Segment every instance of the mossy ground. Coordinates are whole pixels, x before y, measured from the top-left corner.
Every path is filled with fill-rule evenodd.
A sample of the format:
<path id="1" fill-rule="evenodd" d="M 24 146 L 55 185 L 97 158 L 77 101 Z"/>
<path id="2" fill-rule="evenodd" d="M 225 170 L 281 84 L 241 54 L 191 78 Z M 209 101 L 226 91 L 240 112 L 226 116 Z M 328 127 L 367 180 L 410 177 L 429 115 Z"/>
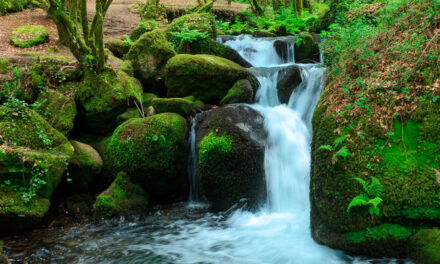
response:
<path id="1" fill-rule="evenodd" d="M 15 29 L 10 37 L 10 44 L 22 48 L 26 48 L 49 42 L 49 33 L 47 29 L 43 26 L 39 25 L 29 25 L 25 26 L 21 26 Z"/>

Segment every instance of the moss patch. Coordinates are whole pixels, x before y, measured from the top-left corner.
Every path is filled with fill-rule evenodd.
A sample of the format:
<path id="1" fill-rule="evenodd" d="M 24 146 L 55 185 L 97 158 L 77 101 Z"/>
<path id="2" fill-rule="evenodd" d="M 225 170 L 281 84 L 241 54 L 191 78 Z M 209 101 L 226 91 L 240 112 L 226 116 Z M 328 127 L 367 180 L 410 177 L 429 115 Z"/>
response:
<path id="1" fill-rule="evenodd" d="M 168 27 L 165 32 L 169 41 L 172 37 L 171 32 L 180 32 L 183 27 L 187 27 L 191 30 L 197 30 L 201 32 L 206 33 L 213 39 L 215 39 L 217 35 L 216 30 L 214 23 L 214 18 L 210 14 L 204 13 L 196 13 L 192 14 L 185 15 L 175 19 Z"/>
<path id="2" fill-rule="evenodd" d="M 440 263 L 440 231 L 437 229 L 425 229 L 416 234 L 411 240 L 411 248 L 410 255 L 412 259 L 418 263 Z"/>
<path id="3" fill-rule="evenodd" d="M 136 41 L 137 40 L 144 34 L 152 31 L 158 27 L 158 23 L 155 20 L 149 19 L 148 20 L 144 20 L 140 21 L 137 27 L 133 29 L 130 33 L 130 38 L 132 41 Z"/>
<path id="4" fill-rule="evenodd" d="M 196 109 L 195 110 L 194 102 L 187 100 L 183 98 L 154 98 L 156 99 L 152 99 L 151 103 L 157 113 L 161 113 L 170 112 L 179 114 L 183 116 L 187 116 L 192 113 L 194 113 Z"/>
<path id="5" fill-rule="evenodd" d="M 8 60 L 9 59 L 4 58 L 0 58 L 0 74 L 5 74 L 11 71 L 12 69 L 12 68 Z"/>
<path id="6" fill-rule="evenodd" d="M 49 33 L 47 29 L 43 26 L 39 25 L 28 25 L 22 26 L 16 28 L 12 33 L 10 37 L 10 44 L 22 48 L 26 48 L 49 42 Z"/>

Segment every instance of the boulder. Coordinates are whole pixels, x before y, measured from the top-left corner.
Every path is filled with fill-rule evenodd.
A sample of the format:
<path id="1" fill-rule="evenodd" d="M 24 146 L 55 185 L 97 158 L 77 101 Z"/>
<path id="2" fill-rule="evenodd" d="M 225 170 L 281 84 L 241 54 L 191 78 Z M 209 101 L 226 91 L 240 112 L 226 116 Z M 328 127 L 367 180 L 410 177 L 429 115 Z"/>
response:
<path id="1" fill-rule="evenodd" d="M 425 229 L 420 231 L 415 235 L 411 238 L 410 255 L 411 259 L 417 263 L 426 263 L 424 264 L 433 263 L 440 263 L 440 231 L 437 229 Z"/>
<path id="2" fill-rule="evenodd" d="M 341 129 L 337 112 L 330 105 L 345 104 L 340 101 L 335 101 L 334 93 L 341 88 L 328 85 L 315 110 L 313 118 L 313 131 L 310 193 L 311 205 L 311 228 L 314 239 L 320 243 L 358 254 L 373 256 L 406 257 L 410 237 L 418 231 L 413 226 L 423 226 L 427 223 L 434 225 L 440 225 L 440 209 L 436 200 L 431 197 L 438 197 L 440 173 L 440 151 L 438 147 L 440 140 L 440 126 L 438 120 L 438 104 L 430 101 L 417 102 L 417 108 L 405 117 L 397 119 L 392 123 L 393 133 L 388 133 L 377 118 L 366 118 L 363 114 L 350 116 L 350 122 L 355 125 L 343 130 L 351 137 L 339 143 L 334 151 L 327 151 L 319 148 L 324 145 L 336 146 L 336 138 L 340 142 L 341 137 L 334 132 Z M 360 178 L 370 184 L 373 175 L 384 189 L 378 197 L 383 200 L 378 205 L 378 214 L 370 212 L 371 205 L 354 207 L 348 212 L 348 206 L 355 196 L 367 193 L 360 183 L 352 179 L 355 177 Z M 332 157 L 344 146 L 355 157 L 337 158 L 336 163 Z M 369 194 L 368 199 L 376 198 Z M 363 129 L 358 131 L 355 127 Z"/>
<path id="3" fill-rule="evenodd" d="M 265 201 L 266 195 L 266 189 L 264 165 L 265 140 L 266 136 L 263 126 L 263 118 L 256 110 L 244 105 L 231 105 L 225 107 L 217 108 L 207 112 L 201 121 L 197 129 L 197 140 L 196 147 L 198 158 L 198 174 L 201 186 L 201 192 L 211 204 L 214 209 L 221 210 L 228 209 L 242 199 L 246 199 L 250 208 L 254 208 Z"/>
<path id="4" fill-rule="evenodd" d="M 119 58 L 122 58 L 127 54 L 131 47 L 131 44 L 127 41 L 115 39 L 116 40 L 109 40 L 105 42 L 105 48 L 109 49 L 113 54 L 115 56 Z"/>
<path id="5" fill-rule="evenodd" d="M 180 54 L 169 60 L 166 66 L 165 75 L 165 83 L 168 89 L 167 93 L 168 97 L 183 97 L 191 95 L 197 99 L 210 104 L 218 104 L 221 100 L 238 80 L 244 79 L 248 79 L 251 83 L 254 91 L 256 91 L 259 84 L 257 79 L 246 69 L 233 62 L 223 58 L 211 55 L 196 55 Z"/>
<path id="6" fill-rule="evenodd" d="M 250 104 L 253 103 L 254 99 L 254 91 L 251 83 L 246 79 L 242 79 L 244 80 L 238 80 L 234 85 L 228 92 L 224 98 L 220 101 L 220 105 L 230 104 L 235 103 L 246 103 Z"/>
<path id="7" fill-rule="evenodd" d="M 185 41 L 181 43 L 177 52 L 180 54 L 208 54 L 217 56 L 225 58 L 234 62 L 243 67 L 248 68 L 253 66 L 247 61 L 235 50 L 226 45 L 219 43 L 212 39 L 208 39 L 204 39 L 196 41 L 190 42 Z"/>
<path id="8" fill-rule="evenodd" d="M 42 220 L 50 205 L 49 199 L 60 181 L 66 169 L 66 163 L 75 151 L 63 134 L 51 127 L 49 123 L 34 111 L 25 108 L 11 106 L 0 106 L 0 180 L 4 185 L 0 189 L 0 232 L 11 232 L 28 230 L 33 228 Z"/>
<path id="9" fill-rule="evenodd" d="M 187 116 L 191 114 L 196 112 L 196 106 L 193 101 L 183 98 L 156 98 L 152 100 L 152 105 L 157 113 L 163 113 L 168 112 L 175 113 L 179 114 L 183 116 Z"/>
<path id="10" fill-rule="evenodd" d="M 297 37 L 301 38 L 301 42 L 299 46 L 295 45 L 294 53 L 295 57 L 295 62 L 298 63 L 316 63 L 320 62 L 320 50 L 315 38 L 312 34 L 303 32 Z"/>
<path id="11" fill-rule="evenodd" d="M 186 186 L 187 182 L 186 167 L 187 163 L 186 138 L 188 130 L 186 120 L 178 114 L 170 113 L 163 113 L 144 118 L 134 118 L 127 121 L 118 127 L 106 144 L 103 155 L 104 163 L 110 170 L 115 172 L 122 171 L 126 172 L 130 177 L 134 183 L 140 184 L 143 189 L 148 193 L 152 200 L 160 201 L 167 200 L 172 200 L 186 194 Z"/>
<path id="12" fill-rule="evenodd" d="M 123 113 L 121 114 L 116 117 L 116 121 L 115 121 L 117 125 L 119 125 L 132 118 L 139 118 L 141 117 L 139 111 L 136 107 L 132 107 L 128 109 Z"/>
<path id="13" fill-rule="evenodd" d="M 40 94 L 37 99 L 38 109 L 38 113 L 51 125 L 56 129 L 67 136 L 74 126 L 74 121 L 77 114 L 77 110 L 75 101 L 71 98 L 69 98 L 57 91 L 49 89 L 45 92 L 41 93 Z"/>
<path id="14" fill-rule="evenodd" d="M 293 47 L 294 44 L 287 40 L 281 40 L 279 39 L 274 41 L 274 48 L 279 57 L 283 60 L 284 63 L 288 63 L 294 58 L 289 58 L 289 54 L 291 57 Z"/>
<path id="15" fill-rule="evenodd" d="M 10 44 L 17 47 L 23 48 L 27 48 L 41 44 L 49 42 L 49 32 L 44 26 L 40 25 L 27 25 L 23 26 L 18 26 L 12 33 L 10 37 Z"/>
<path id="16" fill-rule="evenodd" d="M 75 150 L 74 154 L 70 159 L 68 168 L 69 176 L 70 180 L 62 183 L 64 185 L 62 189 L 66 191 L 69 190 L 70 193 L 79 193 L 87 191 L 95 179 L 95 178 L 101 171 L 103 164 L 103 162 L 98 152 L 94 148 L 89 145 L 73 140 L 70 141 Z"/>
<path id="17" fill-rule="evenodd" d="M 254 31 L 252 34 L 253 37 L 258 38 L 266 38 L 273 37 L 271 38 L 277 37 L 277 35 L 271 32 L 263 30 L 257 30 L 259 31 Z"/>
<path id="18" fill-rule="evenodd" d="M 116 216 L 132 216 L 138 214 L 145 214 L 148 207 L 148 195 L 139 185 L 133 184 L 128 176 L 124 172 L 120 172 L 110 186 L 103 192 L 99 194 L 93 207 L 95 215 L 106 218 Z"/>
<path id="19" fill-rule="evenodd" d="M 297 66 L 290 66 L 280 70 L 278 74 L 277 90 L 278 98 L 280 103 L 286 104 L 288 103 L 291 96 L 291 95 L 295 89 L 302 81 L 301 72 L 301 68 Z"/>
<path id="20" fill-rule="evenodd" d="M 79 104 L 82 115 L 84 119 L 83 125 L 92 132 L 101 135 L 109 132 L 114 128 L 116 117 L 123 112 L 128 107 L 127 103 L 135 99 L 138 100 L 142 93 L 141 89 L 134 79 L 120 70 L 117 75 L 113 70 L 109 69 L 99 75 L 87 71 L 81 84 L 75 91 L 75 98 Z"/>
<path id="21" fill-rule="evenodd" d="M 161 30 L 157 29 L 150 32 L 143 34 L 133 45 L 127 55 L 127 59 L 131 61 L 134 69 L 134 76 L 140 80 L 144 86 L 145 91 L 157 92 L 161 95 L 165 95 L 165 89 L 163 81 L 164 77 L 163 71 L 167 61 L 175 55 L 175 51 L 171 45 L 167 40 L 163 31 Z"/>

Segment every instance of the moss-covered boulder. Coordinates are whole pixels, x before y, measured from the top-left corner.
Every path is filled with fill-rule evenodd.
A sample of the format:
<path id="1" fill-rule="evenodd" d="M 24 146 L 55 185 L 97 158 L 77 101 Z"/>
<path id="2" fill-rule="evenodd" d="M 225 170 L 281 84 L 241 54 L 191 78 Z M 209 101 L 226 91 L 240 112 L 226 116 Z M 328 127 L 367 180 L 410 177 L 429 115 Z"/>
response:
<path id="1" fill-rule="evenodd" d="M 278 74 L 277 90 L 278 98 L 280 103 L 286 104 L 288 103 L 291 96 L 296 87 L 302 82 L 301 72 L 301 68 L 297 66 L 290 66 L 280 70 Z"/>
<path id="2" fill-rule="evenodd" d="M 11 104 L 0 108 L 0 182 L 5 183 L 0 191 L 0 232 L 11 232 L 32 229 L 40 222 L 49 208 L 49 199 L 60 181 L 66 169 L 66 163 L 75 151 L 64 135 L 53 128 L 41 117 L 35 111 Z"/>
<path id="3" fill-rule="evenodd" d="M 165 94 L 165 90 L 163 81 L 164 77 L 163 75 L 164 68 L 168 60 L 176 54 L 173 48 L 166 38 L 163 30 L 158 29 L 153 31 L 143 34 L 133 45 L 127 55 L 127 59 L 132 62 L 135 77 L 141 80 L 146 91 L 158 92 L 160 96 Z"/>
<path id="4" fill-rule="evenodd" d="M 28 231 L 31 230 L 40 224 L 45 214 L 49 209 L 50 203 L 48 199 L 39 197 L 35 197 L 27 203 L 24 203 L 21 196 L 17 192 L 5 190 L 3 187 L 0 191 L 0 204 L 2 205 L 0 208 L 0 233 L 5 234 L 10 234 L 16 232 Z"/>
<path id="5" fill-rule="evenodd" d="M 172 32 L 181 32 L 183 28 L 187 28 L 191 30 L 197 30 L 200 32 L 205 33 L 211 37 L 212 39 L 216 39 L 217 34 L 213 16 L 207 13 L 194 13 L 192 14 L 185 15 L 175 19 L 173 21 L 168 27 L 165 31 L 167 37 L 170 42 L 172 39 Z M 179 44 L 177 42 L 177 47 Z"/>
<path id="6" fill-rule="evenodd" d="M 109 40 L 105 42 L 105 48 L 109 49 L 113 54 L 115 56 L 119 58 L 123 58 L 128 52 L 130 50 L 131 46 L 130 42 L 122 40 L 114 39 L 116 40 Z"/>
<path id="7" fill-rule="evenodd" d="M 247 61 L 235 50 L 226 45 L 219 43 L 212 39 L 208 38 L 209 39 L 204 39 L 191 42 L 185 41 L 181 43 L 177 52 L 180 54 L 208 54 L 217 56 L 225 58 L 234 62 L 243 67 L 248 68 L 253 66 Z"/>
<path id="8" fill-rule="evenodd" d="M 63 182 L 63 190 L 68 191 L 71 193 L 79 193 L 87 191 L 97 176 L 101 171 L 103 164 L 103 162 L 98 152 L 94 148 L 89 145 L 73 140 L 70 141 L 75 150 L 75 151 L 69 161 L 68 171 L 69 173 L 67 182 Z"/>
<path id="9" fill-rule="evenodd" d="M 319 47 L 314 36 L 312 34 L 303 32 L 298 36 L 301 40 L 300 45 L 295 45 L 294 52 L 295 62 L 298 63 L 315 63 L 320 62 L 320 52 Z"/>
<path id="10" fill-rule="evenodd" d="M 313 121 L 312 165 L 311 176 L 311 225 L 313 237 L 319 242 L 337 248 L 373 256 L 406 256 L 410 237 L 417 232 L 416 227 L 430 223 L 436 225 L 440 225 L 440 210 L 438 197 L 440 190 L 440 132 L 438 118 L 439 104 L 431 101 L 419 102 L 417 108 L 405 118 L 391 120 L 391 131 L 387 132 L 383 123 L 375 117 L 368 118 L 363 115 L 350 115 L 350 123 L 342 130 L 338 119 L 339 111 L 335 112 L 336 107 L 343 103 L 334 99 L 336 89 L 329 83 L 315 111 Z M 368 205 L 351 208 L 348 214 L 347 207 L 354 197 L 366 193 L 361 184 L 352 179 L 358 177 L 369 183 L 371 180 L 370 176 L 375 176 L 383 187 L 383 191 L 379 196 L 383 201 L 378 205 L 379 215 L 370 213 Z M 343 159 L 338 153 L 343 146 L 352 154 Z M 319 148 L 324 145 L 330 145 L 335 150 L 327 151 Z M 342 135 L 337 135 L 336 131 L 343 131 Z M 376 198 L 370 195 L 368 199 Z M 389 107 L 388 104 L 381 107 Z"/>
<path id="11" fill-rule="evenodd" d="M 440 263 L 440 231 L 437 229 L 424 229 L 419 232 L 414 236 L 411 239 L 410 255 L 412 259 L 417 263 L 428 264 L 433 264 Z"/>
<path id="12" fill-rule="evenodd" d="M 153 200 L 159 201 L 166 200 L 171 200 L 186 194 L 186 180 L 187 182 L 186 169 L 187 158 L 186 145 L 187 125 L 184 118 L 177 114 L 171 113 L 163 113 L 144 118 L 136 118 L 128 120 L 117 128 L 107 143 L 103 156 L 105 165 L 113 171 L 125 171 L 131 178 L 134 183 L 140 184 Z"/>
<path id="13" fill-rule="evenodd" d="M 117 125 L 119 125 L 132 118 L 139 118 L 141 117 L 139 111 L 136 107 L 132 107 L 128 109 L 123 113 L 121 114 L 116 117 L 116 121 L 115 121 Z"/>
<path id="14" fill-rule="evenodd" d="M 132 41 L 136 41 L 137 40 L 144 34 L 152 31 L 158 27 L 158 23 L 155 20 L 149 19 L 145 20 L 143 20 L 139 22 L 138 26 L 131 31 L 130 34 L 130 38 Z"/>
<path id="15" fill-rule="evenodd" d="M 39 95 L 37 100 L 38 108 L 38 113 L 44 118 L 56 129 L 66 135 L 72 130 L 74 126 L 74 122 L 77 112 L 76 104 L 73 98 L 69 98 L 65 96 L 61 93 L 54 90 L 49 89 L 49 90 Z"/>
<path id="16" fill-rule="evenodd" d="M 86 72 L 81 84 L 75 91 L 75 98 L 79 104 L 81 113 L 84 120 L 82 124 L 87 129 L 94 133 L 100 134 L 104 134 L 114 129 L 116 117 L 127 109 L 129 101 L 137 100 L 142 92 L 134 80 L 125 73 L 120 70 L 117 75 L 113 70 L 109 69 L 99 75 L 90 72 Z"/>
<path id="17" fill-rule="evenodd" d="M 10 37 L 10 44 L 22 48 L 28 48 L 40 44 L 49 42 L 49 32 L 44 26 L 40 25 L 26 25 L 24 26 L 20 26 L 15 29 L 12 33 Z"/>
<path id="18" fill-rule="evenodd" d="M 168 112 L 175 113 L 179 114 L 183 116 L 187 116 L 193 113 L 195 113 L 196 109 L 196 106 L 193 101 L 183 98 L 156 98 L 152 100 L 152 105 L 158 114 L 159 113 L 163 113 Z"/>
<path id="19" fill-rule="evenodd" d="M 132 216 L 138 214 L 145 214 L 148 207 L 148 195 L 139 185 L 133 184 L 127 174 L 121 171 L 110 186 L 103 192 L 99 194 L 93 207 L 95 215 L 106 218 L 116 216 Z"/>
<path id="20" fill-rule="evenodd" d="M 236 82 L 232 88 L 230 89 L 226 95 L 220 102 L 221 105 L 229 104 L 234 103 L 253 103 L 254 99 L 254 91 L 252 85 L 249 80 L 245 79 L 244 80 L 240 80 Z"/>
<path id="21" fill-rule="evenodd" d="M 254 92 L 259 86 L 258 80 L 246 69 L 233 62 L 223 58 L 211 55 L 196 55 L 180 54 L 169 60 L 166 66 L 165 83 L 167 87 L 167 93 L 168 97 L 183 97 L 192 95 L 197 99 L 209 104 L 218 104 L 221 100 L 238 80 L 247 79 L 251 82 Z"/>
<path id="22" fill-rule="evenodd" d="M 198 173 L 201 186 L 201 192 L 212 205 L 214 209 L 222 210 L 227 209 L 242 199 L 247 199 L 248 205 L 252 208 L 265 201 L 266 195 L 266 188 L 264 168 L 264 144 L 266 136 L 263 127 L 263 118 L 258 112 L 247 106 L 241 105 L 230 105 L 230 106 L 214 109 L 206 114 L 197 128 L 197 143 L 196 147 L 198 156 Z"/>

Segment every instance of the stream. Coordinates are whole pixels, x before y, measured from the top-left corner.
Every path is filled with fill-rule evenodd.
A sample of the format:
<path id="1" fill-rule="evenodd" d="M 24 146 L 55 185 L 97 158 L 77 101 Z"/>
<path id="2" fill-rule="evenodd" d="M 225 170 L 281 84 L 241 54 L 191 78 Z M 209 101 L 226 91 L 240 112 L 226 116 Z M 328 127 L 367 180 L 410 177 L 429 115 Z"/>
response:
<path id="1" fill-rule="evenodd" d="M 258 79 L 261 85 L 256 95 L 256 103 L 251 106 L 264 116 L 264 127 L 268 135 L 264 161 L 268 196 L 266 205 L 255 212 L 250 212 L 237 207 L 221 213 L 209 213 L 206 205 L 198 202 L 196 163 L 193 156 L 189 161 L 192 184 L 189 203 L 180 203 L 159 208 L 149 216 L 138 221 L 110 220 L 97 223 L 72 223 L 62 227 L 54 227 L 33 232 L 40 232 L 38 240 L 33 242 L 26 255 L 14 250 L 8 252 L 12 263 L 21 263 L 24 259 L 30 263 L 138 263 L 215 264 L 226 263 L 249 264 L 289 264 L 384 263 L 409 263 L 409 261 L 385 259 L 372 260 L 349 255 L 318 244 L 311 239 L 309 193 L 311 122 L 314 108 L 322 91 L 325 69 L 321 64 L 295 64 L 292 46 L 283 59 L 279 57 L 274 48 L 274 38 L 253 38 L 249 36 L 231 37 L 224 43 L 237 51 L 254 66 L 251 70 Z M 287 104 L 280 104 L 277 93 L 277 81 L 282 69 L 293 65 L 298 66 L 301 70 L 302 82 L 291 95 Z M 26 239 L 19 237 L 9 242 L 8 247 L 25 243 Z M 191 151 L 195 153 L 195 134 L 194 124 L 190 138 Z"/>

